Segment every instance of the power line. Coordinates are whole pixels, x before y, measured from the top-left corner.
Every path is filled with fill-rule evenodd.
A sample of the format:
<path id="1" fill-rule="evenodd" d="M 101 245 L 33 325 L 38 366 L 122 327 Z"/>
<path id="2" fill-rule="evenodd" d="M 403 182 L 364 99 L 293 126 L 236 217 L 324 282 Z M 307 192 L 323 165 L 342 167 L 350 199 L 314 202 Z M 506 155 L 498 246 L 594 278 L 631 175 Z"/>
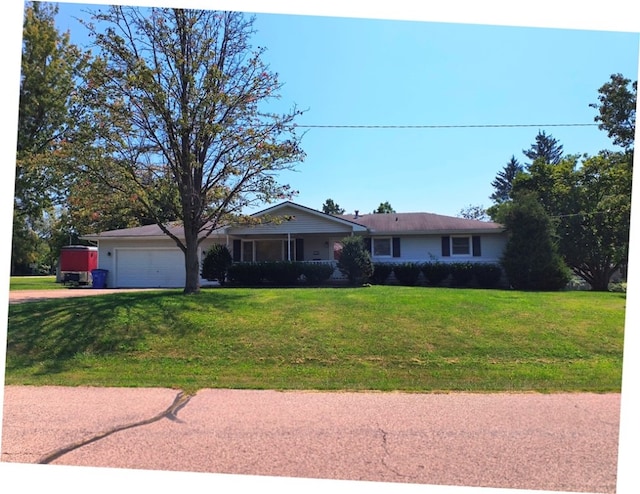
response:
<path id="1" fill-rule="evenodd" d="M 478 124 L 456 125 L 334 125 L 294 124 L 299 128 L 314 128 L 337 129 L 426 129 L 459 128 L 507 128 L 540 127 L 579 127 L 596 126 L 599 124 L 593 123 L 568 123 L 564 124 Z"/>

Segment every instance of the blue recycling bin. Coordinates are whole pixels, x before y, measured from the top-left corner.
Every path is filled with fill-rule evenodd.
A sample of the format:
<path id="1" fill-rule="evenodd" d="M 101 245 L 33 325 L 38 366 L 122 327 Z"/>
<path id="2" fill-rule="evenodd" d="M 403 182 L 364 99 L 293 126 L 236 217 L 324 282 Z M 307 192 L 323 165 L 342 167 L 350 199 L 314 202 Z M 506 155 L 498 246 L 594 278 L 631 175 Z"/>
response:
<path id="1" fill-rule="evenodd" d="M 92 277 L 92 287 L 98 289 L 102 288 L 106 288 L 106 281 L 108 270 L 102 269 L 95 269 L 91 271 Z"/>

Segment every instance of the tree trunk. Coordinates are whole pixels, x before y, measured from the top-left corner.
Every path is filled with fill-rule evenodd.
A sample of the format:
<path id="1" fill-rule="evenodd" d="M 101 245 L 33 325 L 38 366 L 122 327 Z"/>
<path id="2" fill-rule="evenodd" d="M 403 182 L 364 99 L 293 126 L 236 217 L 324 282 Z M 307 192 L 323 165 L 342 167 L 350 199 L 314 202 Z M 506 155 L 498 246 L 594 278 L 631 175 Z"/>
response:
<path id="1" fill-rule="evenodd" d="M 185 227 L 185 270 L 186 276 L 184 290 L 184 294 L 190 294 L 199 293 L 200 289 L 200 263 L 198 257 L 198 249 L 197 234 L 189 233 Z"/>

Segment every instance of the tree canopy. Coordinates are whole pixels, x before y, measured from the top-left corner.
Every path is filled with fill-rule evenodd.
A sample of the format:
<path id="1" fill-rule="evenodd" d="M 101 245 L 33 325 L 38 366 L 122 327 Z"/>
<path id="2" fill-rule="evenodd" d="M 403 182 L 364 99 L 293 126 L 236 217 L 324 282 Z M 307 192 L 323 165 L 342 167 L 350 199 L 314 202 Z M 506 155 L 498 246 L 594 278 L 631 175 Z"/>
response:
<path id="1" fill-rule="evenodd" d="M 481 221 L 488 221 L 489 217 L 485 208 L 481 205 L 469 205 L 461 209 L 458 216 L 467 219 L 471 219 Z"/>
<path id="2" fill-rule="evenodd" d="M 626 268 L 629 240 L 632 170 L 632 153 L 603 151 L 597 155 L 581 159 L 577 156 L 569 157 L 555 166 L 538 161 L 529 173 L 519 175 L 514 184 L 515 193 L 526 191 L 536 194 L 537 201 L 547 214 L 555 218 L 559 249 L 565 261 L 574 273 L 589 283 L 594 290 L 607 290 L 610 278 L 617 270 Z"/>
<path id="3" fill-rule="evenodd" d="M 613 74 L 608 82 L 602 85 L 599 89 L 598 103 L 589 104 L 599 111 L 594 120 L 599 123 L 599 128 L 606 131 L 609 137 L 613 139 L 613 143 L 627 149 L 632 148 L 634 141 L 637 92 L 637 81 L 632 82 L 620 74 Z"/>
<path id="4" fill-rule="evenodd" d="M 66 186 L 69 139 L 75 124 L 79 108 L 76 89 L 76 85 L 87 65 L 88 56 L 71 43 L 69 33 L 60 34 L 55 27 L 55 16 L 58 10 L 56 5 L 38 2 L 30 2 L 25 5 L 21 68 L 13 221 L 12 273 L 28 271 L 29 265 L 44 261 L 49 249 L 46 241 L 49 234 L 55 207 L 64 203 Z"/>
<path id="5" fill-rule="evenodd" d="M 372 212 L 375 214 L 394 213 L 396 212 L 388 201 L 386 201 L 382 203 L 381 202 L 377 209 Z"/>
<path id="6" fill-rule="evenodd" d="M 342 208 L 329 197 L 322 205 L 322 210 L 325 214 L 340 215 L 344 214 L 345 210 Z"/>

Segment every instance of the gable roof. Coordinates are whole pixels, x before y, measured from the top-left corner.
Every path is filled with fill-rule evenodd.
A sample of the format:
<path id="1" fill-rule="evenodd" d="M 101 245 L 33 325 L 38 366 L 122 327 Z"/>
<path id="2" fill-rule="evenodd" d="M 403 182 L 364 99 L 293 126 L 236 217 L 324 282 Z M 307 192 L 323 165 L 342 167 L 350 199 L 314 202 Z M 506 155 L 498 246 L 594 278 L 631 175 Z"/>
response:
<path id="1" fill-rule="evenodd" d="M 366 227 L 358 223 L 345 218 L 331 215 L 297 204 L 290 201 L 285 201 L 278 204 L 250 215 L 252 217 L 258 218 L 263 216 L 277 218 L 279 214 L 285 213 L 288 215 L 293 211 L 298 211 L 302 214 L 308 215 L 316 218 L 349 228 L 355 232 L 367 232 Z M 103 238 L 116 238 L 120 239 L 129 238 L 146 238 L 150 239 L 157 238 L 166 238 L 166 236 L 159 226 L 155 224 L 142 226 L 101 232 L 96 234 L 88 234 L 80 237 L 87 240 L 96 241 Z M 240 225 L 223 225 L 213 231 L 212 236 L 230 233 L 234 229 L 248 229 L 253 227 Z M 181 222 L 173 222 L 168 225 L 168 230 L 179 238 L 184 238 L 184 230 Z"/>
<path id="2" fill-rule="evenodd" d="M 498 223 L 427 213 L 381 213 L 350 215 L 340 215 L 341 218 L 356 222 L 367 227 L 372 234 L 440 234 L 450 233 L 454 234 L 485 233 L 498 233 L 504 231 L 504 227 Z"/>
<path id="3" fill-rule="evenodd" d="M 366 226 L 358 222 L 352 220 L 344 216 L 332 215 L 289 201 L 285 201 L 283 202 L 253 214 L 251 216 L 255 217 L 266 216 L 272 216 L 277 217 L 279 213 L 283 210 L 288 214 L 292 209 L 319 219 L 336 223 L 352 228 L 354 232 L 366 232 Z M 234 228 L 232 226 L 228 228 Z"/>
<path id="4" fill-rule="evenodd" d="M 504 231 L 504 227 L 496 223 L 441 215 L 430 213 L 399 213 L 332 215 L 324 213 L 290 201 L 286 201 L 249 215 L 253 217 L 270 216 L 276 217 L 284 211 L 288 214 L 293 210 L 305 215 L 317 218 L 326 222 L 333 222 L 343 227 L 350 227 L 353 232 L 368 233 L 377 235 L 420 234 L 461 234 L 484 233 L 499 233 Z M 82 239 L 96 241 L 102 238 L 149 238 L 168 238 L 157 224 L 148 225 L 124 229 L 107 231 L 95 234 L 83 235 Z M 169 230 L 179 238 L 184 238 L 184 231 L 181 222 L 175 222 L 168 225 Z M 233 225 L 227 225 L 214 230 L 213 236 L 231 233 L 234 228 L 243 228 Z"/>

